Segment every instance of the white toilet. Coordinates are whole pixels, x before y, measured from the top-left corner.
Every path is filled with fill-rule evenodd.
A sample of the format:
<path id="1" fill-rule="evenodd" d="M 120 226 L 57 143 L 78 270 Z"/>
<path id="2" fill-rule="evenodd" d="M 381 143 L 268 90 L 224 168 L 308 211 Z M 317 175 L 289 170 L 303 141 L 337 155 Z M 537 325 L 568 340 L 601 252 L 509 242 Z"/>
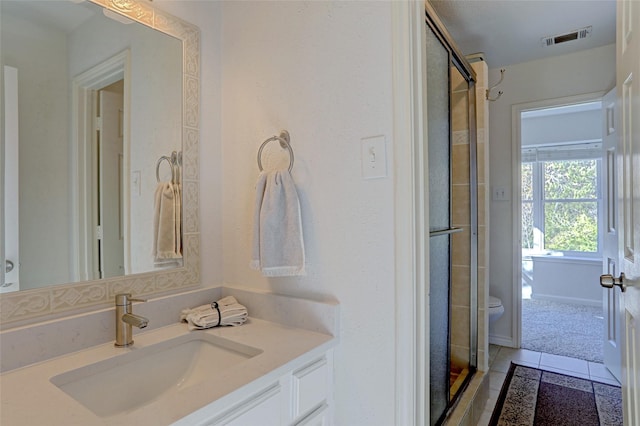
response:
<path id="1" fill-rule="evenodd" d="M 489 298 L 488 315 L 489 313 L 489 323 L 494 322 L 502 316 L 504 312 L 504 308 L 500 299 L 496 297 L 490 295 Z"/>

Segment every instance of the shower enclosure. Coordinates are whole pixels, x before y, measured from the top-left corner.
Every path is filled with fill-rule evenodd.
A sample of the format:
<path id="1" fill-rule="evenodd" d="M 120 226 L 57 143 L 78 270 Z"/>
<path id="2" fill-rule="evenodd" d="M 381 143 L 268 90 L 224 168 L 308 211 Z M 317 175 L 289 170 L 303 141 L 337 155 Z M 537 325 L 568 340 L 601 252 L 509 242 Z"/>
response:
<path id="1" fill-rule="evenodd" d="M 427 68 L 426 82 L 427 96 L 426 121 L 428 134 L 430 259 L 429 310 L 430 348 L 430 424 L 442 424 L 476 371 L 477 361 L 477 252 L 478 242 L 475 106 L 475 75 L 470 65 L 458 51 L 439 19 L 427 4 L 426 24 Z"/>

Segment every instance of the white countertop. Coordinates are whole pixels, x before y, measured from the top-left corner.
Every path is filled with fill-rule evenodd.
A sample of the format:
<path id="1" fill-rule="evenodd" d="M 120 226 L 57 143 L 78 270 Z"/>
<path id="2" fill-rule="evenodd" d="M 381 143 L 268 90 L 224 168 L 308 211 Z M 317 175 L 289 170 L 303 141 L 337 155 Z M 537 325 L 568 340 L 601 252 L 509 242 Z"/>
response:
<path id="1" fill-rule="evenodd" d="M 237 327 L 220 327 L 202 331 L 188 331 L 186 323 L 178 323 L 136 335 L 134 345 L 130 348 L 117 348 L 110 342 L 11 371 L 0 375 L 0 424 L 9 426 L 52 425 L 168 425 L 217 400 L 224 405 L 233 403 L 243 396 L 243 387 L 253 383 L 274 380 L 286 372 L 303 365 L 312 358 L 328 350 L 337 344 L 337 339 L 331 335 L 289 326 L 254 318 L 250 318 L 244 325 Z M 230 368 L 212 378 L 185 389 L 171 389 L 160 398 L 131 412 L 109 417 L 99 417 L 50 382 L 52 377 L 71 370 L 116 356 L 183 335 L 189 333 L 208 333 L 262 350 L 262 353 Z"/>

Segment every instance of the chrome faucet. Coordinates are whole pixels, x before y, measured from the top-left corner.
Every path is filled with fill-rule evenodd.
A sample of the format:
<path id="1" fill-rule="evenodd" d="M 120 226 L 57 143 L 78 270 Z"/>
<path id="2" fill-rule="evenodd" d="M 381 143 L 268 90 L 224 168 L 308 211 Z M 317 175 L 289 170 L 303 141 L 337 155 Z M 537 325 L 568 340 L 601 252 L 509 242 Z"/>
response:
<path id="1" fill-rule="evenodd" d="M 115 346 L 120 347 L 125 347 L 133 344 L 133 339 L 132 326 L 139 328 L 145 328 L 148 324 L 149 319 L 132 313 L 132 301 L 143 302 L 147 300 L 132 298 L 131 294 L 127 293 L 125 294 L 118 294 L 115 296 L 116 318 L 116 337 Z"/>

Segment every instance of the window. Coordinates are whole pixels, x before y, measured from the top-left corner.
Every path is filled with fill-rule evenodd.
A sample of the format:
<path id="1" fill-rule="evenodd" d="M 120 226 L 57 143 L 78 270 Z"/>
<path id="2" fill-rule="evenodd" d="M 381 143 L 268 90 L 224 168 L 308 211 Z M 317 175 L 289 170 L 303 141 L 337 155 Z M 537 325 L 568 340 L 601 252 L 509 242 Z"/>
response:
<path id="1" fill-rule="evenodd" d="M 541 254 L 546 253 L 579 256 L 597 256 L 600 252 L 600 220 L 602 204 L 600 194 L 601 146 L 598 142 L 566 146 L 549 146 L 523 149 L 521 169 L 522 227 L 522 249 L 528 252 Z"/>

